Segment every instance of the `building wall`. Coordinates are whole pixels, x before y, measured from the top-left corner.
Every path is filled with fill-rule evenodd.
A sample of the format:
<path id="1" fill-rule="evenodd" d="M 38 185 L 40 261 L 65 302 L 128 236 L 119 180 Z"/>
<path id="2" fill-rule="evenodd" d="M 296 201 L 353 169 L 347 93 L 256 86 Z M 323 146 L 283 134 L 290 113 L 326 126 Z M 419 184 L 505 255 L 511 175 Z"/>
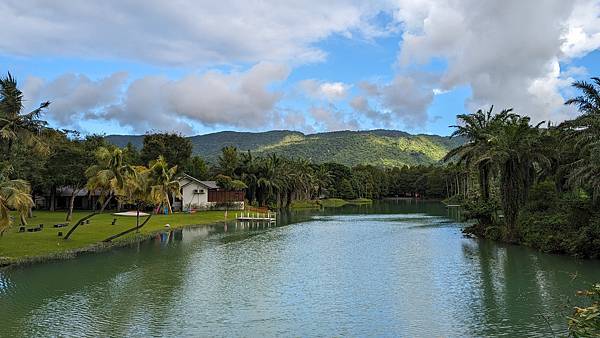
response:
<path id="1" fill-rule="evenodd" d="M 195 182 L 191 182 L 191 183 L 183 187 L 182 188 L 182 210 L 188 210 L 191 208 L 197 208 L 202 209 L 207 208 L 208 204 L 208 189 L 202 185 Z M 204 193 L 200 194 L 194 193 L 194 190 L 204 190 Z M 184 180 L 179 184 L 185 184 L 189 182 L 188 180 Z"/>

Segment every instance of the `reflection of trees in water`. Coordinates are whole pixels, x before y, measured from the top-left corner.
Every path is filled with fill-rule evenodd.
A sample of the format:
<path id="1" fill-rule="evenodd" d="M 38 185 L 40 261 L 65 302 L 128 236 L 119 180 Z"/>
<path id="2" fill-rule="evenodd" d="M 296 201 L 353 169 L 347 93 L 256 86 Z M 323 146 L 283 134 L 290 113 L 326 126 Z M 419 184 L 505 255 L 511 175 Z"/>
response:
<path id="1" fill-rule="evenodd" d="M 3 318 L 11 318 L 19 327 L 0 329 L 0 335 L 9 334 L 5 329 L 15 332 L 30 333 L 40 336 L 55 336 L 67 332 L 73 335 L 77 332 L 95 335 L 108 335 L 116 333 L 140 334 L 144 332 L 151 334 L 159 327 L 169 313 L 170 303 L 176 298 L 183 282 L 183 275 L 177 272 L 187 264 L 188 252 L 174 242 L 181 237 L 179 232 L 167 235 L 166 240 L 174 244 L 167 250 L 162 249 L 160 240 L 137 244 L 130 248 L 119 248 L 105 254 L 85 256 L 73 260 L 28 267 L 27 269 L 11 271 L 8 275 L 14 286 L 10 299 L 16 303 L 10 304 L 0 304 L 0 313 L 10 310 L 10 315 L 4 313 Z M 140 254 L 132 254 L 133 249 Z"/>
<path id="2" fill-rule="evenodd" d="M 563 333 L 566 327 L 566 317 L 569 312 L 568 301 L 565 295 L 571 294 L 577 289 L 571 279 L 575 272 L 582 278 L 597 276 L 600 271 L 594 271 L 588 263 L 584 272 L 577 266 L 576 261 L 568 257 L 549 255 L 536 252 L 527 248 L 511 245 L 503 245 L 489 241 L 477 240 L 463 245 L 463 254 L 478 266 L 480 299 L 480 316 L 476 322 L 480 324 L 473 328 L 473 335 L 482 336 L 503 333 L 521 334 L 525 335 L 529 332 L 545 332 L 549 336 Z"/>

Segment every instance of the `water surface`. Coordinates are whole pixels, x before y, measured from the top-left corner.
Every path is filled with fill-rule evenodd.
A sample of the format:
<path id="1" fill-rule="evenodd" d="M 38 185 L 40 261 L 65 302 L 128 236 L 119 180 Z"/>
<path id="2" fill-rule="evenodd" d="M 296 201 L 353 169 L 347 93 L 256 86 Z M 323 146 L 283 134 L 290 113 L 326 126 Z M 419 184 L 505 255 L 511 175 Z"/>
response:
<path id="1" fill-rule="evenodd" d="M 0 336 L 237 336 L 462 336 L 520 336 L 545 337 L 564 333 L 566 318 L 575 300 L 574 291 L 600 280 L 600 262 L 539 253 L 525 248 L 463 238 L 456 210 L 434 202 L 395 201 L 376 203 L 372 206 L 349 206 L 321 211 L 282 214 L 278 226 L 245 227 L 240 224 L 197 228 L 158 237 L 152 241 L 102 254 L 88 255 L 71 260 L 0 271 Z"/>

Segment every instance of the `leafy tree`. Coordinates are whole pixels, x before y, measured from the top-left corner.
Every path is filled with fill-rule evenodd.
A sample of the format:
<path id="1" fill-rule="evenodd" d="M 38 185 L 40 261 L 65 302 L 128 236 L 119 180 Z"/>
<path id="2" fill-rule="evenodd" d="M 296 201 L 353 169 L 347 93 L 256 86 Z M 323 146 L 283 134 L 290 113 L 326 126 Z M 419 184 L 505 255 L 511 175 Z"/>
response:
<path id="1" fill-rule="evenodd" d="M 86 182 L 85 171 L 93 162 L 93 150 L 86 147 L 86 141 L 77 139 L 69 139 L 65 133 L 62 138 L 51 145 L 51 152 L 46 169 L 48 179 L 52 186 L 66 187 L 70 188 L 71 193 L 67 209 L 66 221 L 71 221 L 73 212 L 75 197 L 85 188 Z M 95 139 L 91 138 L 89 146 L 95 147 Z"/>
<path id="2" fill-rule="evenodd" d="M 186 173 L 200 180 L 205 180 L 209 178 L 209 170 L 208 166 L 205 161 L 201 157 L 196 155 L 192 157 L 186 166 Z"/>
<path id="3" fill-rule="evenodd" d="M 232 146 L 227 146 L 222 148 L 222 153 L 218 159 L 218 169 L 219 173 L 223 175 L 232 177 L 235 173 L 238 166 L 238 161 L 239 161 L 237 148 Z"/>
<path id="4" fill-rule="evenodd" d="M 179 168 L 184 168 L 191 156 L 192 152 L 192 145 L 189 139 L 177 134 L 169 133 L 158 133 L 156 134 L 148 134 L 144 136 L 143 147 L 140 155 L 141 163 L 148 163 L 156 159 L 160 156 L 163 156 L 167 163 L 172 166 L 176 166 Z"/>

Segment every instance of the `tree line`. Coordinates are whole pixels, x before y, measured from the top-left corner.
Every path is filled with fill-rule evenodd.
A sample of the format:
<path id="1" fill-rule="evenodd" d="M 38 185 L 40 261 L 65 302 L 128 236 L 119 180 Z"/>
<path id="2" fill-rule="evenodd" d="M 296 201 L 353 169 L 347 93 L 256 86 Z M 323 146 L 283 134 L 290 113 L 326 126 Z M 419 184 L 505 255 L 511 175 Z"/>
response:
<path id="1" fill-rule="evenodd" d="M 66 219 L 71 217 L 75 195 L 83 189 L 101 192 L 101 197 L 93 208 L 102 211 L 111 201 L 141 208 L 166 208 L 171 211 L 170 199 L 180 192 L 175 178 L 183 172 L 202 180 L 216 180 L 223 188 L 244 189 L 249 204 L 279 208 L 289 207 L 294 201 L 327 198 L 355 199 L 359 198 L 412 197 L 448 199 L 451 204 L 463 204 L 469 216 L 478 222 L 466 231 L 480 236 L 527 244 L 547 251 L 564 252 L 594 257 L 600 255 L 600 224 L 598 211 L 600 191 L 600 79 L 592 78 L 591 82 L 577 82 L 573 85 L 582 94 L 565 102 L 579 109 L 580 116 L 557 125 L 546 123 L 532 124 L 529 117 L 509 109 L 496 112 L 492 108 L 458 116 L 454 134 L 468 141 L 449 152 L 441 164 L 425 166 L 382 167 L 370 165 L 347 166 L 335 163 L 312 163 L 304 159 L 282 157 L 275 155 L 261 156 L 229 146 L 223 148 L 216 163 L 207 163 L 202 157 L 192 154 L 192 145 L 188 139 L 174 133 L 148 133 L 140 150 L 130 144 L 122 149 L 107 143 L 102 135 L 83 136 L 75 131 L 52 129 L 41 116 L 51 103 L 44 102 L 31 112 L 23 113 L 22 95 L 14 78 L 10 74 L 0 80 L 0 146 L 2 150 L 0 161 L 0 225 L 4 230 L 12 221 L 8 211 L 17 209 L 21 224 L 25 224 L 33 209 L 35 197 L 53 194 L 61 187 L 68 187 L 71 194 Z"/>
<path id="2" fill-rule="evenodd" d="M 526 244 L 547 251 L 565 253 L 589 257 L 600 257 L 600 78 L 593 77 L 591 82 L 581 81 L 572 84 L 581 94 L 564 103 L 577 107 L 580 116 L 556 125 L 545 123 L 532 124 L 529 117 L 507 109 L 494 114 L 492 108 L 458 116 L 459 124 L 455 126 L 454 136 L 460 135 L 469 140 L 446 155 L 446 160 L 453 161 L 470 171 L 477 183 L 477 188 L 462 198 L 469 216 L 478 222 L 466 231 L 479 236 Z"/>

